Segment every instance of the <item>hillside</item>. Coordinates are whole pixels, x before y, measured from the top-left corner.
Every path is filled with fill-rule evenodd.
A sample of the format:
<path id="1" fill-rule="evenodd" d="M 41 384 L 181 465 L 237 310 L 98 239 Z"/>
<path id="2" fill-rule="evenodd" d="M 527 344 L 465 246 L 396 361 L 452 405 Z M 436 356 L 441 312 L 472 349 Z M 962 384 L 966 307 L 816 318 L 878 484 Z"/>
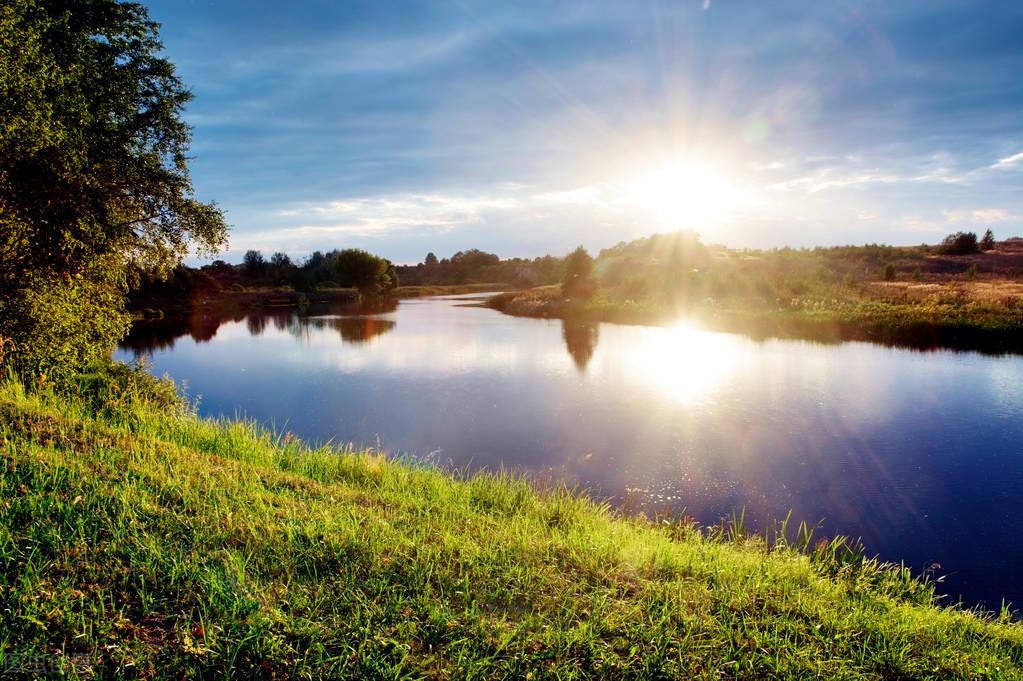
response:
<path id="1" fill-rule="evenodd" d="M 286 434 L 277 438 L 244 423 L 214 423 L 141 404 L 130 389 L 108 391 L 98 407 L 54 396 L 31 396 L 10 380 L 0 386 L 0 623 L 0 667 L 13 673 L 194 678 L 235 673 L 271 678 L 1019 678 L 1023 673 L 1023 627 L 931 604 L 931 590 L 901 570 L 863 562 L 842 542 L 799 542 L 770 549 L 734 525 L 708 533 L 687 523 L 618 518 L 606 508 L 560 489 L 540 489 L 518 478 L 481 475 L 466 479 L 366 452 L 309 449 Z"/>

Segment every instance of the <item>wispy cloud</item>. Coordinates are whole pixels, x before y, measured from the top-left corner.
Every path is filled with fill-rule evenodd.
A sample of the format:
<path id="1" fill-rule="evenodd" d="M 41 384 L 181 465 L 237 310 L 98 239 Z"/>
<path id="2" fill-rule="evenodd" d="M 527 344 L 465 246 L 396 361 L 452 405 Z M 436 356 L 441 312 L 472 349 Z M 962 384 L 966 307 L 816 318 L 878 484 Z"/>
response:
<path id="1" fill-rule="evenodd" d="M 268 234 L 301 236 L 317 235 L 350 235 L 367 236 L 413 229 L 441 232 L 456 227 L 480 222 L 487 212 L 513 209 L 518 205 L 514 199 L 496 196 L 467 196 L 436 194 L 409 194 L 401 195 L 331 201 L 323 203 L 307 203 L 280 210 L 277 215 L 290 223 Z"/>
<path id="2" fill-rule="evenodd" d="M 1012 221 L 1018 218 L 1007 210 L 1000 208 L 987 208 L 985 209 L 961 210 L 955 210 L 945 211 L 945 216 L 949 222 L 992 223 Z"/>
<path id="3" fill-rule="evenodd" d="M 1023 151 L 1022 151 L 1013 155 L 1000 159 L 989 167 L 993 169 L 1002 169 L 1011 168 L 1016 166 L 1023 162 Z"/>

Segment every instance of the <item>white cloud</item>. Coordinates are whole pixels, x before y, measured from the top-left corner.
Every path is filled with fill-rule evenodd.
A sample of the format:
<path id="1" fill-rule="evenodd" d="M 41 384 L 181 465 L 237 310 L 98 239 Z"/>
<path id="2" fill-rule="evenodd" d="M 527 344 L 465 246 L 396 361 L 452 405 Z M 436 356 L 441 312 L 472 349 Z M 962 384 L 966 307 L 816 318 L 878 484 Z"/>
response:
<path id="1" fill-rule="evenodd" d="M 1020 152 L 1013 155 L 1000 159 L 989 167 L 993 169 L 1002 169 L 1014 167 L 1022 162 L 1023 162 L 1023 152 Z"/>
<path id="2" fill-rule="evenodd" d="M 1009 221 L 1017 218 L 1012 214 L 1003 208 L 986 208 L 988 209 L 958 210 L 944 211 L 944 215 L 949 222 L 993 223 Z"/>
<path id="3" fill-rule="evenodd" d="M 918 183 L 953 184 L 964 182 L 964 176 L 942 166 L 914 173 L 906 173 L 890 172 L 877 168 L 858 170 L 850 170 L 840 167 L 827 167 L 813 173 L 769 185 L 769 189 L 777 191 L 788 191 L 802 189 L 811 194 L 830 189 L 872 184 Z"/>

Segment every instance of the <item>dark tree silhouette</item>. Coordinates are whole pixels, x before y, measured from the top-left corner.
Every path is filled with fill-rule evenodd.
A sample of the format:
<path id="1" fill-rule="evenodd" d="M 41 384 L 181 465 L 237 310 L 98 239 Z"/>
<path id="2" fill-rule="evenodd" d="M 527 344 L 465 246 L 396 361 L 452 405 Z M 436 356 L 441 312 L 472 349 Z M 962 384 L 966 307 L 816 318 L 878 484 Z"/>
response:
<path id="1" fill-rule="evenodd" d="M 979 252 L 979 247 L 976 233 L 970 232 L 958 232 L 947 236 L 939 247 L 939 252 L 948 255 L 965 255 Z"/>
<path id="2" fill-rule="evenodd" d="M 989 251 L 995 248 L 996 243 L 994 235 L 991 229 L 987 229 L 980 241 L 979 246 L 982 251 Z"/>
<path id="3" fill-rule="evenodd" d="M 242 268 L 249 277 L 259 277 L 264 274 L 266 267 L 266 262 L 261 252 L 257 250 L 248 250 L 243 257 Z"/>

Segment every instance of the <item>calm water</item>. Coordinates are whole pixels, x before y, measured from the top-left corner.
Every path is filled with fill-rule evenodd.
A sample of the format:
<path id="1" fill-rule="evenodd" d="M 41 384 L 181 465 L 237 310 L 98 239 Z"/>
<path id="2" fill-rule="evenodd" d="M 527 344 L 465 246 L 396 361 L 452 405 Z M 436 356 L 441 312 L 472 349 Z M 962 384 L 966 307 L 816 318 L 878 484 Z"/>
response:
<path id="1" fill-rule="evenodd" d="M 942 591 L 996 608 L 1002 597 L 1023 605 L 1023 358 L 947 352 L 919 352 L 858 343 L 827 345 L 796 341 L 761 341 L 687 327 L 583 326 L 505 316 L 490 310 L 465 306 L 465 299 L 408 300 L 389 308 L 300 317 L 290 311 L 229 321 L 203 320 L 157 331 L 136 330 L 118 353 L 123 360 L 149 353 L 156 374 L 168 373 L 201 400 L 201 412 L 210 415 L 244 414 L 313 441 L 352 441 L 454 467 L 518 469 L 580 485 L 595 495 L 651 511 L 674 509 L 710 523 L 742 506 L 757 525 L 793 510 L 794 518 L 823 522 L 823 532 L 862 536 L 869 552 L 947 577 Z"/>

